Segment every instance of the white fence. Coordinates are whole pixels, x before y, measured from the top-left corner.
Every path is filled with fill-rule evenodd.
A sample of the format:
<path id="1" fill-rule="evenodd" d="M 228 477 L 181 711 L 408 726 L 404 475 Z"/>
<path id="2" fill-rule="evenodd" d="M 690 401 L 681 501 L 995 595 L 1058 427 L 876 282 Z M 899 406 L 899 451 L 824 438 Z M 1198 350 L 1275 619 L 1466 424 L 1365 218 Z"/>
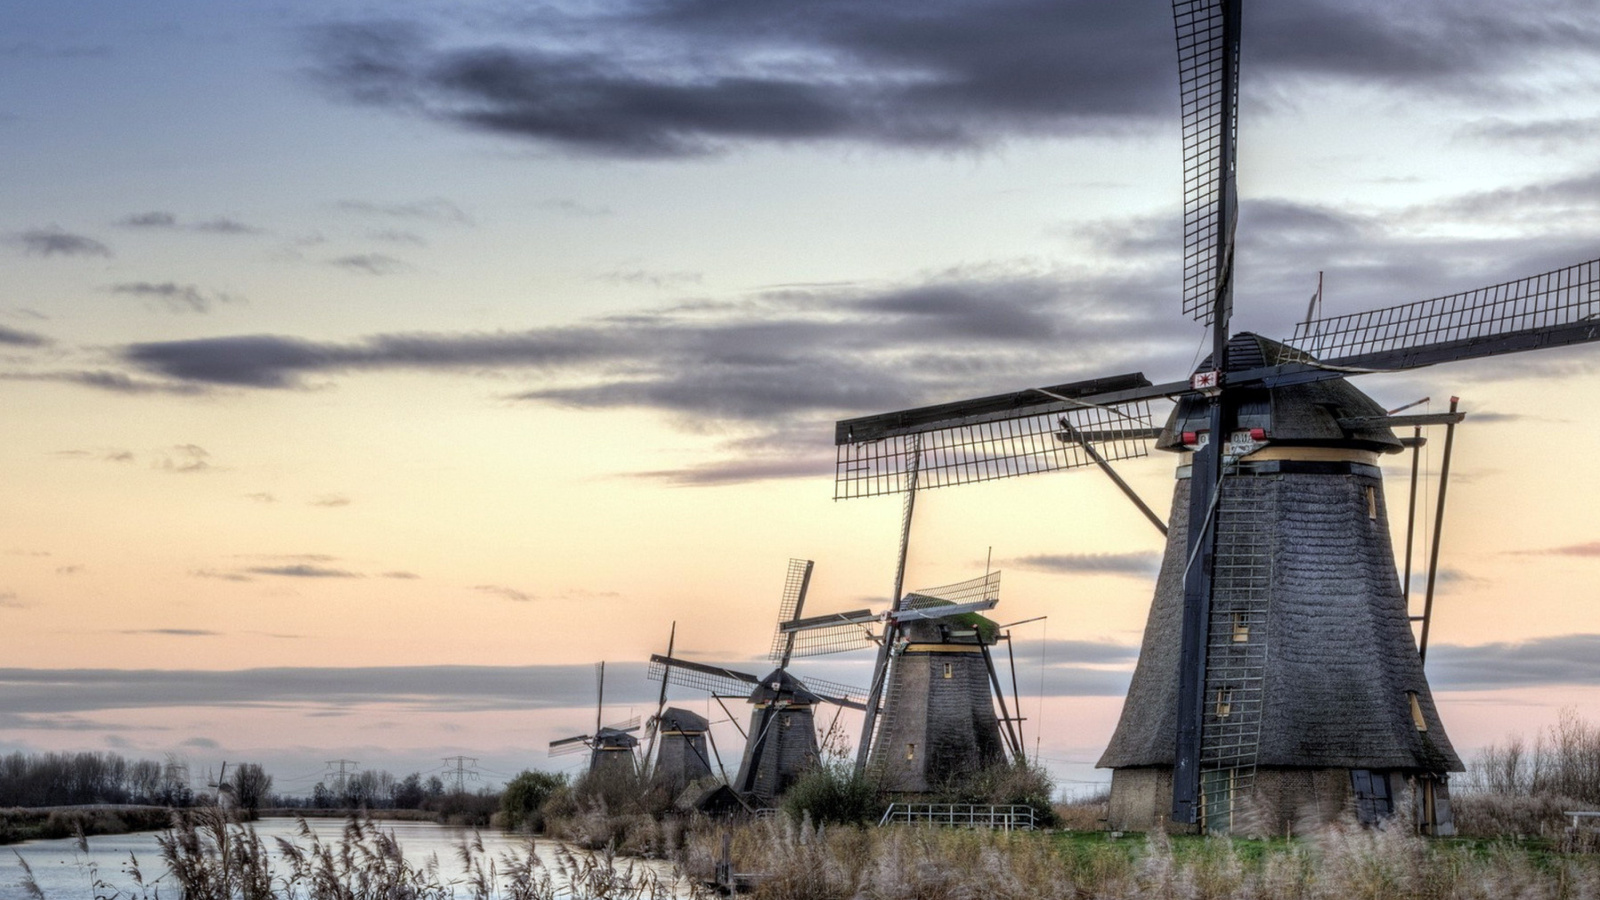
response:
<path id="1" fill-rule="evenodd" d="M 879 822 L 880 826 L 894 823 L 952 827 L 985 828 L 1007 830 L 1032 830 L 1036 828 L 1034 808 L 1025 805 L 930 804 L 920 803 L 893 803 Z"/>

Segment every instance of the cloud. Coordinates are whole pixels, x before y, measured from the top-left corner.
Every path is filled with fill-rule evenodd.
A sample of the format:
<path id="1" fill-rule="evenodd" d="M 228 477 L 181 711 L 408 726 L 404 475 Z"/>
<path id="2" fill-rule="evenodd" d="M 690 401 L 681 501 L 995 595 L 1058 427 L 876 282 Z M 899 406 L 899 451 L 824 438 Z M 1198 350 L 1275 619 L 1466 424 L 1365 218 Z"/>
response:
<path id="1" fill-rule="evenodd" d="M 208 392 L 203 385 L 192 383 L 178 383 L 137 378 L 126 373 L 106 370 L 58 370 L 52 371 L 18 372 L 0 372 L 0 380 L 41 382 L 46 383 L 51 382 L 86 387 L 128 396 L 149 395 L 196 396 Z"/>
<path id="2" fill-rule="evenodd" d="M 393 274 L 407 268 L 406 264 L 396 258 L 383 254 L 370 253 L 343 256 L 330 260 L 328 264 L 351 271 L 378 276 Z"/>
<path id="3" fill-rule="evenodd" d="M 234 235 L 257 234 L 262 230 L 227 216 L 220 216 L 198 222 L 186 223 L 181 222 L 176 214 L 166 211 L 149 211 L 128 216 L 118 221 L 117 225 L 127 228 L 153 230 L 184 230 L 211 234 Z"/>
<path id="4" fill-rule="evenodd" d="M 117 222 L 119 226 L 131 228 L 152 229 L 165 229 L 176 228 L 178 224 L 176 215 L 170 212 L 162 211 L 150 211 L 144 213 L 132 214 Z"/>
<path id="5" fill-rule="evenodd" d="M 343 200 L 334 205 L 341 211 L 367 216 L 420 221 L 438 224 L 473 225 L 472 217 L 456 204 L 446 199 L 437 197 L 422 200 L 394 203 L 381 203 L 358 200 Z"/>
<path id="6" fill-rule="evenodd" d="M 408 21 L 356 21 L 316 28 L 308 40 L 312 76 L 335 98 L 584 155 L 654 159 L 692 157 L 752 144 L 831 143 L 942 151 L 990 147 L 1016 138 L 1106 133 L 1175 118 L 1171 18 L 1153 6 L 1072 0 L 951 0 L 910 5 L 801 0 L 780 4 L 712 3 L 705 0 L 622 0 L 594 7 L 550 6 L 523 11 L 521 35 L 474 39 L 457 28 L 449 37 Z M 1408 92 L 1427 98 L 1469 98 L 1476 93 L 1555 90 L 1525 77 L 1532 59 L 1587 54 L 1600 39 L 1600 23 L 1560 2 L 1535 3 L 1511 17 L 1488 0 L 1404 7 L 1338 0 L 1252 7 L 1246 42 L 1251 77 L 1245 89 L 1311 79 Z"/>
<path id="7" fill-rule="evenodd" d="M 1123 575 L 1143 578 L 1153 576 L 1159 572 L 1162 556 L 1155 552 L 1128 552 L 1122 553 L 1068 554 L 1043 554 L 1013 558 L 1009 564 L 1017 568 L 1065 574 L 1092 574 Z"/>
<path id="8" fill-rule="evenodd" d="M 13 329 L 0 324 L 0 345 L 15 347 L 42 347 L 54 344 L 50 338 L 34 333 Z"/>
<path id="9" fill-rule="evenodd" d="M 221 670 L 0 669 L 0 683 L 7 684 L 7 713 L 30 716 L 67 716 L 103 710 L 207 706 L 234 707 L 292 703 L 318 707 L 394 704 L 410 710 L 454 713 L 475 711 L 553 709 L 593 705 L 594 669 L 591 664 L 535 666 L 293 667 Z M 653 704 L 658 686 L 646 679 L 644 663 L 614 662 L 607 665 L 607 699 L 622 704 Z"/>
<path id="10" fill-rule="evenodd" d="M 1546 685 L 1600 685 L 1600 669 L 1593 664 L 1600 655 L 1600 634 L 1570 634 L 1539 638 L 1518 642 L 1499 642 L 1480 645 L 1435 644 L 1430 646 L 1428 656 L 1429 680 L 1436 690 L 1487 690 Z"/>
<path id="11" fill-rule="evenodd" d="M 199 629 L 177 628 L 156 628 L 152 629 L 124 630 L 117 633 L 125 635 L 148 635 L 186 637 L 203 637 L 222 636 L 221 632 Z"/>
<path id="12" fill-rule="evenodd" d="M 1600 541 L 1589 542 L 1552 548 L 1529 550 L 1509 551 L 1515 555 L 1551 555 L 1584 558 L 1600 558 Z"/>
<path id="13" fill-rule="evenodd" d="M 393 579 L 406 580 L 413 580 L 421 578 L 415 573 L 401 570 L 382 572 L 380 577 Z"/>
<path id="14" fill-rule="evenodd" d="M 702 273 L 694 271 L 681 271 L 661 272 L 642 269 L 619 269 L 596 276 L 597 280 L 616 285 L 638 286 L 659 289 L 676 289 L 700 283 L 703 277 Z"/>
<path id="15" fill-rule="evenodd" d="M 210 453 L 202 447 L 193 444 L 177 445 L 162 453 L 152 465 L 156 468 L 173 474 L 197 474 L 213 471 L 214 467 L 210 462 Z"/>
<path id="16" fill-rule="evenodd" d="M 276 496 L 268 492 L 256 492 L 244 495 L 246 498 L 261 503 L 273 503 L 277 502 Z"/>
<path id="17" fill-rule="evenodd" d="M 342 569 L 303 563 L 285 565 L 251 567 L 243 570 L 250 574 L 280 577 L 303 578 L 358 578 L 362 576 L 357 573 Z"/>
<path id="18" fill-rule="evenodd" d="M 14 592 L 10 591 L 0 592 L 0 609 L 18 609 L 27 608 L 27 604 L 18 599 L 18 595 Z"/>
<path id="19" fill-rule="evenodd" d="M 86 570 L 86 567 L 82 565 L 69 565 L 65 566 L 60 566 L 55 569 L 55 574 L 59 576 L 68 576 L 80 574 Z"/>
<path id="20" fill-rule="evenodd" d="M 109 257 L 113 255 L 108 246 L 92 238 L 67 232 L 53 226 L 48 228 L 28 230 L 20 234 L 16 238 L 28 255 L 45 257 L 58 256 Z"/>
<path id="21" fill-rule="evenodd" d="M 309 501 L 309 505 L 327 508 L 335 508 L 348 506 L 353 502 L 350 498 L 344 495 L 338 494 L 330 494 L 317 497 Z"/>
<path id="22" fill-rule="evenodd" d="M 221 748 L 221 745 L 216 741 L 212 739 L 201 737 L 195 737 L 180 742 L 179 746 L 212 750 Z"/>
<path id="23" fill-rule="evenodd" d="M 473 590 L 498 596 L 516 602 L 529 602 L 537 599 L 535 596 L 513 588 L 499 585 L 482 584 L 473 586 Z"/>
<path id="24" fill-rule="evenodd" d="M 254 580 L 250 576 L 237 572 L 221 571 L 210 569 L 199 569 L 189 571 L 189 576 L 196 577 L 241 582 L 249 582 Z"/>
<path id="25" fill-rule="evenodd" d="M 1547 153 L 1556 153 L 1589 146 L 1600 139 L 1600 117 L 1550 119 L 1516 122 L 1493 118 L 1476 121 L 1462 127 L 1458 133 L 1461 137 L 1493 143 L 1530 146 Z"/>
<path id="26" fill-rule="evenodd" d="M 233 302 L 236 298 L 226 294 L 213 293 L 207 294 L 193 284 L 181 285 L 171 281 L 158 283 L 148 282 L 133 282 L 116 284 L 109 288 L 111 293 L 142 298 L 155 301 L 168 310 L 177 313 L 191 312 L 202 313 L 208 312 L 218 302 Z"/>

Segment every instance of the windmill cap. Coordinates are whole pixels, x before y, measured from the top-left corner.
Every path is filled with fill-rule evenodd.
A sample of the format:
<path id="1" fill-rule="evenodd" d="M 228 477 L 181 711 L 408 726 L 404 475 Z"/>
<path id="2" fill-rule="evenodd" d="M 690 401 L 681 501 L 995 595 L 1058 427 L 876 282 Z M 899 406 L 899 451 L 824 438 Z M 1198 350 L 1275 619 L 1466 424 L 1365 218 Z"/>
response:
<path id="1" fill-rule="evenodd" d="M 673 731 L 695 733 L 702 733 L 709 730 L 709 723 L 707 719 L 691 711 L 680 708 L 672 707 L 663 711 L 660 717 L 660 726 L 663 731 Z"/>
<path id="2" fill-rule="evenodd" d="M 822 699 L 810 691 L 803 683 L 780 668 L 767 675 L 749 696 L 750 703 L 767 703 L 776 702 L 818 704 Z"/>
<path id="3" fill-rule="evenodd" d="M 1385 409 L 1342 377 L 1313 382 L 1273 387 L 1255 386 L 1236 389 L 1229 393 L 1236 403 L 1236 421 L 1229 429 L 1263 429 L 1267 440 L 1276 444 L 1352 448 L 1387 453 L 1402 450 L 1402 444 L 1389 427 L 1369 421 L 1386 415 Z M 1238 372 L 1311 359 L 1305 352 L 1247 331 L 1234 335 L 1227 344 L 1227 372 Z M 1162 450 L 1184 450 L 1183 433 L 1209 430 L 1209 400 L 1191 394 L 1180 399 L 1155 445 Z M 1211 356 L 1207 356 L 1196 371 L 1212 371 Z M 1370 420 L 1346 427 L 1340 420 Z"/>

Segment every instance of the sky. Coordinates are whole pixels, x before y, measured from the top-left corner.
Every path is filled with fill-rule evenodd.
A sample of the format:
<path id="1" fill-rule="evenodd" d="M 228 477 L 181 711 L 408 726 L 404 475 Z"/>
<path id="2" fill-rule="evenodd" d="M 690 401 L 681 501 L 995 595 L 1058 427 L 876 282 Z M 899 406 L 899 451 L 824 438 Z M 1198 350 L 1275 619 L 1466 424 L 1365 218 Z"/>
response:
<path id="1" fill-rule="evenodd" d="M 900 510 L 897 498 L 833 501 L 832 423 L 840 418 L 1127 371 L 1177 380 L 1197 364 L 1204 332 L 1180 312 L 1182 167 L 1170 5 L 1030 0 L 858 4 L 827 0 L 217 3 L 65 0 L 0 6 L 0 409 L 12 426 L 0 449 L 8 496 L 0 523 L 0 750 L 110 750 L 133 756 L 265 762 L 284 791 L 308 791 L 333 758 L 403 773 L 473 756 L 486 784 L 528 767 L 571 770 L 582 760 L 546 758 L 546 743 L 593 726 L 596 661 L 607 660 L 605 720 L 650 714 L 657 695 L 643 668 L 676 623 L 676 650 L 693 658 L 762 671 L 789 557 L 817 560 L 808 611 L 884 606 L 893 583 Z M 1327 314 L 1421 300 L 1600 257 L 1600 10 L 1581 0 L 1418 2 L 1306 0 L 1245 8 L 1236 327 L 1287 338 L 1323 273 Z M 1564 707 L 1600 719 L 1600 532 L 1592 509 L 1598 349 L 1578 347 L 1362 379 L 1358 385 L 1386 406 L 1462 397 L 1428 669 L 1447 729 L 1463 751 L 1549 726 Z M 907 586 L 940 585 L 1002 569 L 1001 623 L 1048 617 L 1012 630 L 1027 742 L 1066 787 L 1093 785 L 1131 672 L 1162 544 L 1157 532 L 1097 472 L 1076 471 L 926 492 L 914 523 Z M 1174 460 L 1158 451 L 1118 469 L 1158 511 L 1170 504 Z M 864 684 L 865 659 L 803 660 L 796 671 Z M 1442 434 L 1423 453 L 1425 505 L 1436 497 Z M 1389 458 L 1389 506 L 1403 510 L 1407 461 Z M 674 688 L 672 702 L 727 718 L 691 692 Z M 721 723 L 718 745 L 736 757 L 739 734 Z"/>

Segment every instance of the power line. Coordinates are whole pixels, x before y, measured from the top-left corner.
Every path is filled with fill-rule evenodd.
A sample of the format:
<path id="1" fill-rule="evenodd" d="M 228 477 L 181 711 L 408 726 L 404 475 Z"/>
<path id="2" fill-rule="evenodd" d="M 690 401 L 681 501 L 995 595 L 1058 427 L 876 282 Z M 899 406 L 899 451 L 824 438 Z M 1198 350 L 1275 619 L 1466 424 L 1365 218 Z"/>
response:
<path id="1" fill-rule="evenodd" d="M 466 780 L 480 781 L 477 763 L 478 759 L 474 757 L 455 756 L 444 758 L 445 770 L 454 780 L 456 793 L 466 793 Z"/>

